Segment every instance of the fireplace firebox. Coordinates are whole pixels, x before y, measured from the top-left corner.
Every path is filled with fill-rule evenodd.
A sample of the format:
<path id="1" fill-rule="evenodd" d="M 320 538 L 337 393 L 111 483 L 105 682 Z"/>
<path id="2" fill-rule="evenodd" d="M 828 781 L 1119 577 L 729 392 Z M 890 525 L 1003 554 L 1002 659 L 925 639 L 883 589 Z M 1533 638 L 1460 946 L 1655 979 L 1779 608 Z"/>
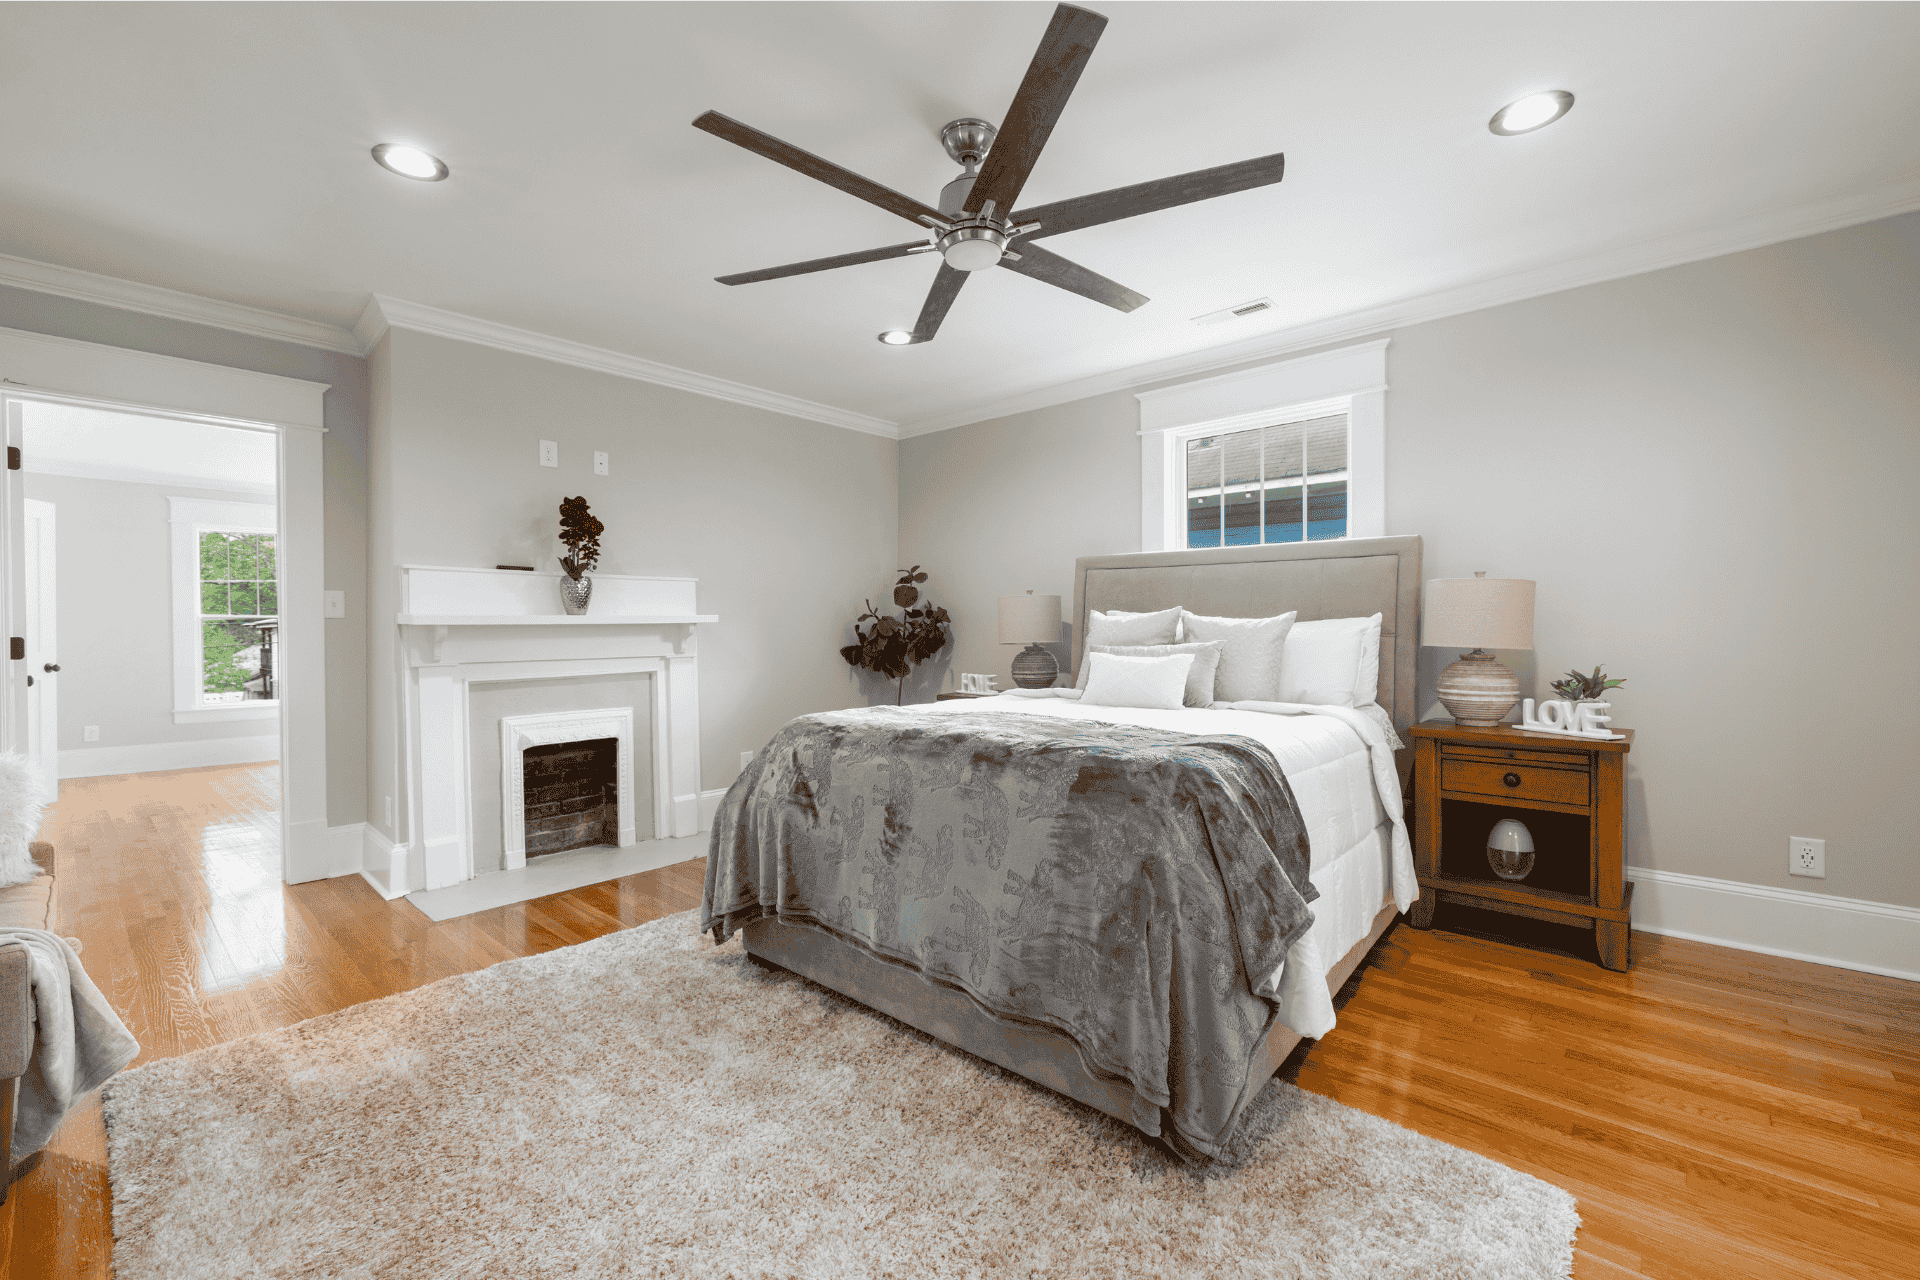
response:
<path id="1" fill-rule="evenodd" d="M 525 855 L 530 857 L 586 847 L 619 844 L 617 777 L 618 742 L 612 737 L 528 747 L 523 754 Z"/>

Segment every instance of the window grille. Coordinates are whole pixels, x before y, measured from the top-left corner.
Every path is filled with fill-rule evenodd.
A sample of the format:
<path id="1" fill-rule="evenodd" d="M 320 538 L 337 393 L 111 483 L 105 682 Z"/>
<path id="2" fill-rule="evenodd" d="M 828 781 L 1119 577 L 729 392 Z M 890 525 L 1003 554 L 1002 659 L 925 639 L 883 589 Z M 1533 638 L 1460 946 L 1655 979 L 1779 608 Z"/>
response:
<path id="1" fill-rule="evenodd" d="M 1186 545 L 1191 548 L 1268 544 L 1344 538 L 1347 534 L 1349 459 L 1347 414 L 1341 413 L 1311 419 L 1189 439 L 1185 446 Z"/>

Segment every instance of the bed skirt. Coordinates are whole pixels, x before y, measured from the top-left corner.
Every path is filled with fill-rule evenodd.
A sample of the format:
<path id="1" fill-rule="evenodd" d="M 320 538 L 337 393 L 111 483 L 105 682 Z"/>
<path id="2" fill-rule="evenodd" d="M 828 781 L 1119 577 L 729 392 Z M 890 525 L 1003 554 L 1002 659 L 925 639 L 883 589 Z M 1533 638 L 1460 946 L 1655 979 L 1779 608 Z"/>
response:
<path id="1" fill-rule="evenodd" d="M 818 929 L 765 917 L 742 926 L 745 949 L 755 960 L 794 972 L 939 1039 L 1131 1124 L 1135 1092 L 1126 1081 L 1103 1078 L 1090 1072 L 1073 1040 L 1048 1028 L 1005 1021 L 991 1015 L 965 993 L 927 981 L 908 968 L 879 959 L 866 950 Z M 1302 1037 L 1277 1020 L 1252 1058 L 1235 1111 L 1236 1116 L 1276 1072 Z M 1336 993 L 1398 916 L 1391 902 L 1379 911 L 1366 935 L 1327 973 L 1328 992 Z"/>

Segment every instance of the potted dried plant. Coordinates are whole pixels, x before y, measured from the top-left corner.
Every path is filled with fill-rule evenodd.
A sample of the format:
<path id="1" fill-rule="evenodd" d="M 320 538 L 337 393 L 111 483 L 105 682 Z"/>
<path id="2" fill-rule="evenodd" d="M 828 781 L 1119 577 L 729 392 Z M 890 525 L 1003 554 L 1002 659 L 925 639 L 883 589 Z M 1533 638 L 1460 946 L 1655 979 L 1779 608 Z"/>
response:
<path id="1" fill-rule="evenodd" d="M 600 553 L 599 537 L 604 530 L 604 524 L 592 515 L 584 496 L 563 499 L 559 507 L 560 519 L 559 539 L 567 546 L 569 554 L 558 559 L 566 575 L 560 580 L 561 598 L 566 612 L 573 616 L 587 613 L 592 590 L 592 580 L 588 575 L 597 564 Z"/>
<path id="2" fill-rule="evenodd" d="M 856 643 L 840 649 L 841 656 L 853 667 L 872 671 L 897 680 L 896 704 L 903 702 L 904 682 L 914 666 L 936 654 L 947 642 L 946 625 L 950 620 L 947 610 L 921 601 L 917 584 L 926 582 L 928 575 L 917 565 L 902 572 L 893 589 L 893 602 L 904 610 L 899 619 L 879 614 L 868 599 L 867 610 L 855 621 Z M 871 622 L 871 629 L 862 631 L 860 623 Z"/>
<path id="3" fill-rule="evenodd" d="M 1604 700 L 1607 690 L 1625 684 L 1624 679 L 1607 678 L 1601 666 L 1597 666 L 1590 676 L 1576 670 L 1570 671 L 1566 677 L 1551 684 L 1552 690 L 1563 698 L 1578 704 L 1582 702 Z"/>

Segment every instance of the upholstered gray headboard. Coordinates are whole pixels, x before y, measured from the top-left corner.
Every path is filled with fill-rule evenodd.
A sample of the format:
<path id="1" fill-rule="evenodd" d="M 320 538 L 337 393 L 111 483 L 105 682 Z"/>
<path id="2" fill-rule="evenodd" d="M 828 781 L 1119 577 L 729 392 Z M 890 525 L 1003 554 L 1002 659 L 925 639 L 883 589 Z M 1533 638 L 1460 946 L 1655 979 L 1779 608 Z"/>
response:
<path id="1" fill-rule="evenodd" d="M 1422 581 L 1422 539 L 1406 536 L 1079 558 L 1075 566 L 1073 671 L 1079 670 L 1089 610 L 1147 612 L 1180 605 L 1195 613 L 1214 616 L 1263 617 L 1296 610 L 1300 621 L 1382 614 L 1381 657 L 1378 700 L 1400 730 L 1409 727 L 1415 714 L 1415 680 Z"/>

